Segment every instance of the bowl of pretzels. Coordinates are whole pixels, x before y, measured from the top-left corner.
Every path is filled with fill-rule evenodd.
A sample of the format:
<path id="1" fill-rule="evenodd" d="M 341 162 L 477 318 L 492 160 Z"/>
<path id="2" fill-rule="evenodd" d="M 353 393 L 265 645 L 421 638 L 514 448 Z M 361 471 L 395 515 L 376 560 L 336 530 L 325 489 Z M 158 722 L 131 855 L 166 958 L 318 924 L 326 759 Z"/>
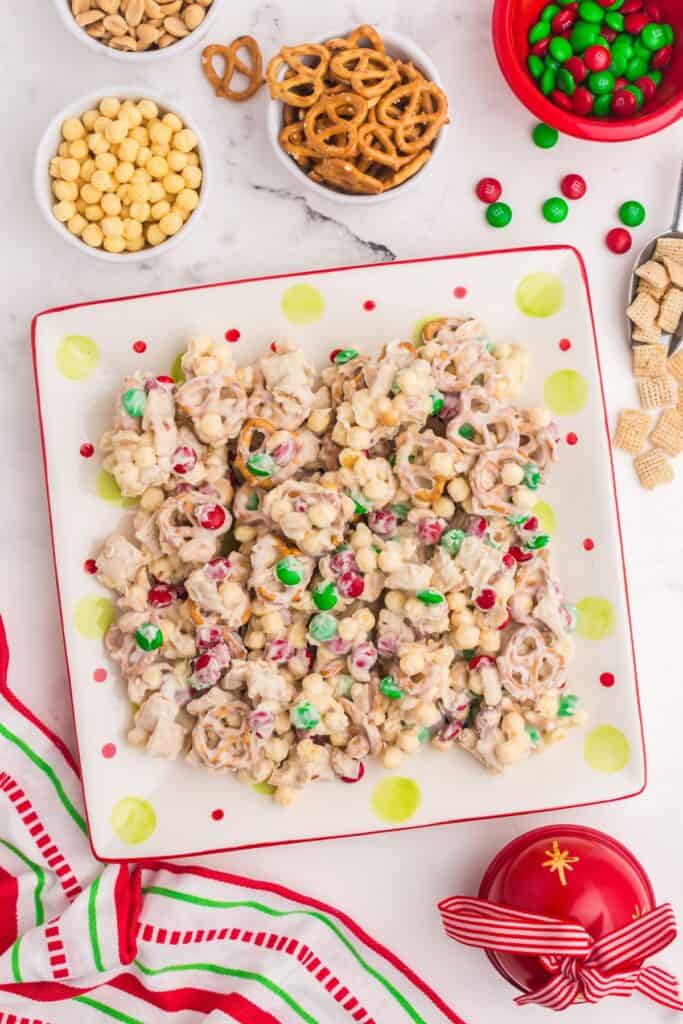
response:
<path id="1" fill-rule="evenodd" d="M 276 157 L 301 183 L 322 196 L 346 203 L 374 203 L 391 198 L 423 181 L 443 143 L 449 121 L 448 102 L 436 68 L 428 56 L 410 40 L 394 32 L 379 33 L 374 27 L 364 24 L 346 34 L 319 42 L 282 47 L 269 63 L 266 76 L 271 98 L 268 108 L 268 132 Z"/>

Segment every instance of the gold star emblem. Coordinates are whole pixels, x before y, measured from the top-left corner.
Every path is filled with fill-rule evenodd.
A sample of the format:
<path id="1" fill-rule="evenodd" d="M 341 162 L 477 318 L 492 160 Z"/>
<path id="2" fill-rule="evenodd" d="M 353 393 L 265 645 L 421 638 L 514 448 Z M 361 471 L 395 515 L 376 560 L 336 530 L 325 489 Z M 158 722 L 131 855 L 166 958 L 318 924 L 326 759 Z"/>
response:
<path id="1" fill-rule="evenodd" d="M 553 840 L 552 849 L 544 851 L 546 856 L 550 858 L 542 863 L 542 868 L 549 868 L 551 873 L 557 872 L 561 885 L 566 887 L 567 883 L 566 872 L 574 870 L 572 865 L 578 862 L 580 858 L 577 856 L 572 857 L 568 850 L 561 851 L 557 840 Z"/>

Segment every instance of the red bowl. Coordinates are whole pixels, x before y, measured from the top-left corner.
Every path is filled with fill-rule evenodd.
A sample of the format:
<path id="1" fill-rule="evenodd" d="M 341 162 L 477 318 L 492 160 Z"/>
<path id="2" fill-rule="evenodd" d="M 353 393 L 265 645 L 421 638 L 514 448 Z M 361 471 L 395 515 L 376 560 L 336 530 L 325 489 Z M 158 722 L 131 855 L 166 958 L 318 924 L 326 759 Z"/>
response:
<path id="1" fill-rule="evenodd" d="M 663 16 L 676 30 L 673 60 L 667 69 L 661 86 L 646 111 L 631 119 L 607 120 L 582 117 L 559 108 L 543 95 L 528 70 L 526 63 L 529 53 L 528 32 L 538 19 L 539 13 L 547 4 L 547 0 L 495 0 L 493 16 L 493 39 L 498 62 L 508 84 L 517 97 L 537 118 L 564 133 L 579 138 L 607 142 L 621 142 L 643 137 L 659 131 L 680 119 L 683 114 L 683 3 L 679 0 L 657 0 Z"/>

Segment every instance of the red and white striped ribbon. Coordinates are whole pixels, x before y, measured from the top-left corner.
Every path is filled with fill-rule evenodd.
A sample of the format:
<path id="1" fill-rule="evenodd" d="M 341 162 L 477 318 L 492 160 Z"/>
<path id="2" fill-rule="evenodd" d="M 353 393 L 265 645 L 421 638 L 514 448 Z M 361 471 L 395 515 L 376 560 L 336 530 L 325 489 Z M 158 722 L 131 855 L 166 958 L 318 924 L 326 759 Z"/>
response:
<path id="1" fill-rule="evenodd" d="M 663 1006 L 683 1012 L 678 980 L 668 972 L 655 966 L 633 967 L 670 944 L 678 934 L 675 918 L 671 904 L 664 904 L 644 914 L 627 925 L 595 941 L 581 925 L 555 918 L 526 913 L 486 900 L 457 896 L 442 900 L 439 907 L 446 934 L 457 941 L 475 947 L 538 957 L 551 978 L 540 989 L 516 998 L 517 1005 L 536 1003 L 555 1010 L 563 1010 L 579 998 L 594 1003 L 608 996 L 628 997 L 637 991 Z"/>

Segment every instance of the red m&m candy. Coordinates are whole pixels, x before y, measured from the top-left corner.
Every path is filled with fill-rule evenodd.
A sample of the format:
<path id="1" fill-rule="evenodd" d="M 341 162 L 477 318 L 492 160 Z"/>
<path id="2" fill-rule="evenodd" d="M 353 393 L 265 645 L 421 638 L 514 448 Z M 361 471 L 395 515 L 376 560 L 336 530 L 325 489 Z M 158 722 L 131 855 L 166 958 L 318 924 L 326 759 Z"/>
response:
<path id="1" fill-rule="evenodd" d="M 486 177 L 480 180 L 476 186 L 476 195 L 481 201 L 488 204 L 497 202 L 502 194 L 502 185 L 496 178 Z"/>
<path id="2" fill-rule="evenodd" d="M 574 80 L 577 84 L 584 81 L 588 74 L 588 68 L 582 59 L 578 56 L 574 55 L 565 62 L 564 66 L 566 70 L 570 72 Z"/>
<path id="3" fill-rule="evenodd" d="M 583 56 L 583 60 L 590 71 L 604 71 L 610 66 L 611 60 L 611 55 L 608 49 L 599 45 L 592 45 L 586 49 Z"/>
<path id="4" fill-rule="evenodd" d="M 209 504 L 198 507 L 196 515 L 198 523 L 203 529 L 210 530 L 218 530 L 225 524 L 227 516 L 225 509 L 220 504 Z"/>
<path id="5" fill-rule="evenodd" d="M 577 200 L 581 198 L 586 194 L 587 188 L 586 181 L 581 175 L 575 174 L 568 174 L 562 179 L 561 188 L 563 195 L 567 198 L 573 200 Z"/>
<path id="6" fill-rule="evenodd" d="M 632 237 L 629 231 L 624 228 L 614 228 L 606 235 L 606 245 L 614 254 L 623 254 L 629 251 L 632 246 Z"/>
<path id="7" fill-rule="evenodd" d="M 639 12 L 626 15 L 624 25 L 626 32 L 637 36 L 650 22 L 649 16 L 643 12 Z"/>
<path id="8" fill-rule="evenodd" d="M 636 98 L 633 94 L 625 89 L 622 89 L 614 93 L 611 105 L 611 110 L 617 117 L 624 118 L 632 117 L 636 115 L 638 110 L 638 106 Z"/>
<path id="9" fill-rule="evenodd" d="M 651 63 L 654 70 L 661 70 L 668 66 L 672 59 L 673 55 L 673 48 L 670 46 L 665 46 L 659 50 L 653 55 Z"/>
<path id="10" fill-rule="evenodd" d="M 572 106 L 575 113 L 581 116 L 587 116 L 593 110 L 594 102 L 594 95 L 586 88 L 582 87 L 578 87 L 575 92 L 572 98 Z"/>

